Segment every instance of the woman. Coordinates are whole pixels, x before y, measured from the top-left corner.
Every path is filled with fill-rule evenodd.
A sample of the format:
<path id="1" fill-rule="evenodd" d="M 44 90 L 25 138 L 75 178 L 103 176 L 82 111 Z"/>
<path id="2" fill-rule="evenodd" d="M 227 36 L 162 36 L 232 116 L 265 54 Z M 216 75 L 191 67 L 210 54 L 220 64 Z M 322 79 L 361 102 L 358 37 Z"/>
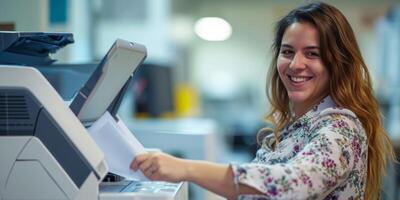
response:
<path id="1" fill-rule="evenodd" d="M 293 10 L 277 23 L 273 47 L 274 55 L 268 76 L 267 93 L 272 109 L 267 118 L 275 125 L 273 131 L 263 130 L 258 134 L 262 145 L 252 163 L 224 165 L 205 162 L 180 159 L 161 153 L 144 154 L 136 157 L 131 166 L 133 170 L 141 169 L 151 180 L 180 181 L 189 181 L 230 199 L 263 199 L 379 199 L 381 179 L 388 159 L 395 159 L 390 140 L 382 127 L 378 102 L 373 94 L 371 81 L 367 67 L 364 62 L 349 23 L 340 11 L 334 7 L 324 3 L 312 3 Z"/>

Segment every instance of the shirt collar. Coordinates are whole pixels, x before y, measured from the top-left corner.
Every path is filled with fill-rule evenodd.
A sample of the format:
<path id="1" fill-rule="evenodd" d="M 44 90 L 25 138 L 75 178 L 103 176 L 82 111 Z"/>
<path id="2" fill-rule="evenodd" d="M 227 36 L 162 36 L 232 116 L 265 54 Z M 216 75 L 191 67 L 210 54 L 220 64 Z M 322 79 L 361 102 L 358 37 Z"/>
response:
<path id="1" fill-rule="evenodd" d="M 317 115 L 322 111 L 328 108 L 330 108 L 337 107 L 337 106 L 331 97 L 328 95 L 316 105 L 302 116 L 296 120 L 291 120 L 291 121 L 287 127 L 287 131 L 289 129 L 296 128 L 303 125 L 305 123 L 309 121 L 309 119 Z"/>

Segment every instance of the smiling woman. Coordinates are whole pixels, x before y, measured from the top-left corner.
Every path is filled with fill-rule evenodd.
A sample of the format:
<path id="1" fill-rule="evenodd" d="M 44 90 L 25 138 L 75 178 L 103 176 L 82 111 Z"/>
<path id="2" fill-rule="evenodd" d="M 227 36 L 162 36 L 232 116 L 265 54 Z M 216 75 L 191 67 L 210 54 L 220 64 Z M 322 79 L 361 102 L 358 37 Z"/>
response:
<path id="1" fill-rule="evenodd" d="M 378 199 L 380 195 L 380 184 L 388 159 L 394 159 L 394 153 L 389 139 L 382 126 L 378 103 L 373 94 L 368 69 L 363 60 L 351 27 L 341 12 L 333 6 L 316 2 L 294 9 L 285 16 L 277 23 L 273 48 L 273 57 L 267 80 L 267 94 L 272 108 L 267 118 L 275 125 L 273 129 L 261 129 L 257 138 L 261 145 L 253 162 L 248 163 L 224 165 L 198 161 L 180 159 L 161 153 L 138 155 L 131 165 L 132 170 L 141 169 L 147 177 L 153 180 L 180 181 L 191 181 L 207 189 L 230 199 Z"/>
<path id="2" fill-rule="evenodd" d="M 306 113 L 311 107 L 319 102 L 328 95 L 329 83 L 329 76 L 328 71 L 320 58 L 319 39 L 318 32 L 314 26 L 306 22 L 297 22 L 292 24 L 288 27 L 283 35 L 281 49 L 278 56 L 277 65 L 280 78 L 285 86 L 286 89 L 293 106 L 293 112 L 297 118 Z"/>
<path id="3" fill-rule="evenodd" d="M 352 174 L 333 189 L 326 198 L 334 198 L 344 199 L 348 197 L 366 199 L 378 199 L 380 195 L 381 180 L 386 168 L 386 164 L 389 159 L 394 160 L 395 156 L 391 142 L 383 127 L 378 102 L 373 93 L 369 71 L 362 57 L 352 29 L 344 15 L 336 8 L 324 3 L 314 3 L 294 9 L 277 23 L 273 47 L 274 55 L 268 77 L 268 98 L 272 106 L 271 113 L 266 117 L 276 125 L 272 141 L 273 147 L 278 148 L 289 124 L 300 124 L 308 129 L 307 134 L 312 134 L 319 129 L 329 129 L 346 137 L 342 139 L 353 141 L 349 145 L 353 151 L 345 150 L 346 142 L 338 142 L 337 138 L 333 143 L 323 144 L 327 147 L 334 147 L 335 143 L 339 145 L 340 149 L 328 149 L 332 154 L 322 159 L 330 161 L 337 176 L 343 172 Z M 352 169 L 348 168 L 344 171 L 336 171 L 339 163 L 343 164 L 343 158 L 354 166 Z M 311 112 L 320 112 L 313 121 L 304 124 L 304 119 Z M 323 178 L 315 181 L 322 181 L 324 185 L 333 183 Z M 327 104 L 331 104 L 329 109 L 319 110 Z M 335 153 L 341 162 L 335 161 Z M 316 103 L 322 98 L 321 104 Z M 347 118 L 351 121 L 343 122 Z M 357 180 L 351 183 L 350 179 Z M 326 119 L 326 114 L 331 116 Z M 311 175 L 311 180 L 316 177 Z M 302 115 L 306 110 L 307 114 Z M 299 60 L 295 57 L 299 55 Z M 358 128 L 354 128 L 355 123 Z M 323 135 L 320 131 L 319 136 Z"/>

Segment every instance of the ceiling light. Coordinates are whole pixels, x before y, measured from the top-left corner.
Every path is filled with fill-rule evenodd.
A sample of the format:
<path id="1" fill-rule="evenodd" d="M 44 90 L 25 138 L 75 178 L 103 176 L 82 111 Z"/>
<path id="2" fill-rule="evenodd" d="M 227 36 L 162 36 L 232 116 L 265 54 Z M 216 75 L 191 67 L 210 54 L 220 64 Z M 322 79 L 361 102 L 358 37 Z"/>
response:
<path id="1" fill-rule="evenodd" d="M 231 36 L 232 32 L 232 28 L 230 24 L 225 20 L 221 18 L 215 17 L 206 17 L 199 19 L 195 24 L 195 33 L 201 38 L 208 41 L 223 41 L 227 39 Z"/>

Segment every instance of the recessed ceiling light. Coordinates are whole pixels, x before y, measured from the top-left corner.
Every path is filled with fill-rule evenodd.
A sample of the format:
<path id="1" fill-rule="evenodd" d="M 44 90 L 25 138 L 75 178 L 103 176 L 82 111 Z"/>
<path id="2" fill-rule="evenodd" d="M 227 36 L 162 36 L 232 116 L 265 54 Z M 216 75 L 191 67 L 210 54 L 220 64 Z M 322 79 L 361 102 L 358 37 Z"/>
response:
<path id="1" fill-rule="evenodd" d="M 201 38 L 208 41 L 223 41 L 227 39 L 231 36 L 232 32 L 232 28 L 230 24 L 225 20 L 221 18 L 215 17 L 206 17 L 199 19 L 195 24 L 195 33 Z"/>

